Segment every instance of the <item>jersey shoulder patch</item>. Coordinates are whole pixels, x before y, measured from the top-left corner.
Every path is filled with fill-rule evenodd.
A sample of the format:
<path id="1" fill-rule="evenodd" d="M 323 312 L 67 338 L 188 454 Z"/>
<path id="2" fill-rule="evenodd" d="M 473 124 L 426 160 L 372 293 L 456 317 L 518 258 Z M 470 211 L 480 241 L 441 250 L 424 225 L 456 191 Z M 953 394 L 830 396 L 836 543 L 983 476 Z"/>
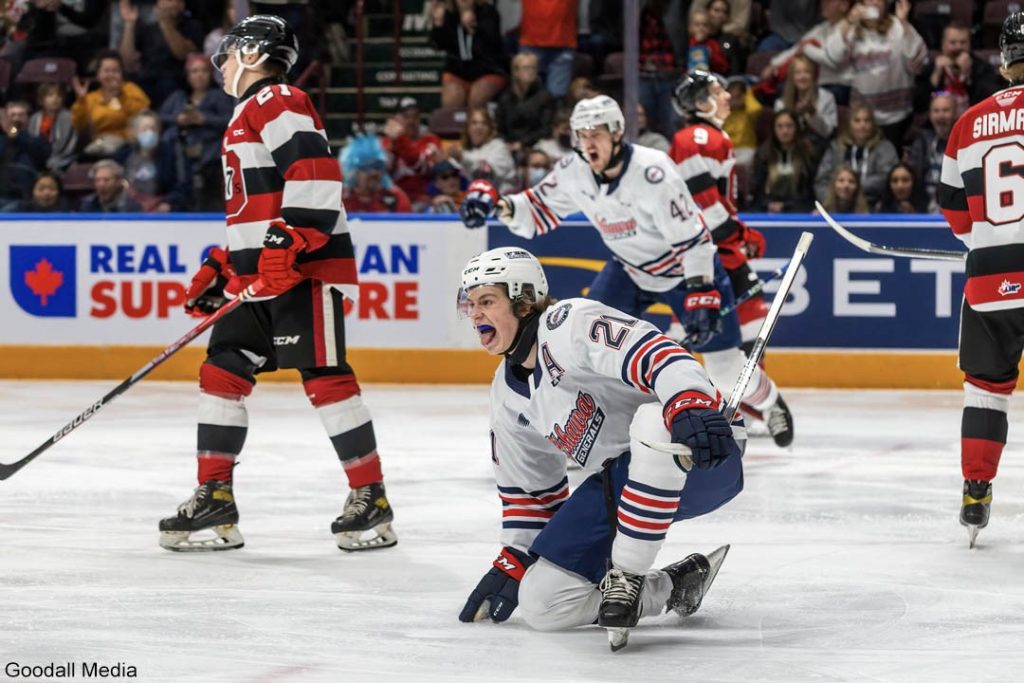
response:
<path id="1" fill-rule="evenodd" d="M 548 330 L 554 330 L 563 324 L 569 316 L 572 306 L 572 302 L 565 302 L 557 305 L 547 312 L 545 323 Z"/>
<path id="2" fill-rule="evenodd" d="M 649 166 L 644 170 L 644 177 L 650 184 L 657 184 L 662 182 L 666 177 L 665 172 L 660 166 L 655 165 Z"/>

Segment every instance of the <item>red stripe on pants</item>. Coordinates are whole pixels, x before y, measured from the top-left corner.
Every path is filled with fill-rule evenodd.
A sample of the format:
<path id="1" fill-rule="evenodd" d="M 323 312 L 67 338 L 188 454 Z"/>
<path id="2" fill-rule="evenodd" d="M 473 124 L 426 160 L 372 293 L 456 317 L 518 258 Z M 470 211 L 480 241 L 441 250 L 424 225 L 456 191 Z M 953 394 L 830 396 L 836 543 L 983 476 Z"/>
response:
<path id="1" fill-rule="evenodd" d="M 312 309 L 313 319 L 313 337 L 315 360 L 316 367 L 322 367 L 326 366 L 325 333 L 324 327 L 323 304 L 323 289 L 322 284 L 318 281 L 314 281 L 311 286 L 313 301 Z"/>

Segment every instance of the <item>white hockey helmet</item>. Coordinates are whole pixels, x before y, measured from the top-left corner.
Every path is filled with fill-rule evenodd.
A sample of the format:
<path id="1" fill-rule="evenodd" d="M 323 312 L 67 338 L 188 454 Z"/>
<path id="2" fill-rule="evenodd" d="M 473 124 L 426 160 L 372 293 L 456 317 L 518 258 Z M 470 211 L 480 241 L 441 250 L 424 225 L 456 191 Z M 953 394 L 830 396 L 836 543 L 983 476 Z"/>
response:
<path id="1" fill-rule="evenodd" d="M 618 103 L 612 98 L 606 95 L 600 95 L 580 100 L 575 106 L 570 118 L 570 127 L 574 136 L 579 130 L 595 129 L 602 125 L 606 125 L 611 133 L 624 132 L 625 128 L 625 121 L 623 113 Z"/>
<path id="2" fill-rule="evenodd" d="M 490 285 L 505 285 L 510 298 L 514 303 L 522 302 L 535 303 L 545 298 L 548 293 L 548 285 L 543 268 L 535 256 L 526 250 L 515 247 L 500 247 L 479 254 L 468 261 L 462 272 L 458 303 L 460 314 L 467 314 L 468 291 L 476 287 Z"/>

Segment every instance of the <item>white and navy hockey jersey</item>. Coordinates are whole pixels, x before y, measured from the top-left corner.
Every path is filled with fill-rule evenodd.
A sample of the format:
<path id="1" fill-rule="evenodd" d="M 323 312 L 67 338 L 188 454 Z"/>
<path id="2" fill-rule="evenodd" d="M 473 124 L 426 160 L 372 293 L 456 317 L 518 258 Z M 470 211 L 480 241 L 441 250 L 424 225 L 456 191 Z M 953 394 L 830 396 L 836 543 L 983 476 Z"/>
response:
<path id="1" fill-rule="evenodd" d="M 556 228 L 564 217 L 581 211 L 599 232 L 603 241 L 641 290 L 660 292 L 668 291 L 690 277 L 712 277 L 715 248 L 703 218 L 676 166 L 664 152 L 627 143 L 624 149 L 624 169 L 615 181 L 600 184 L 586 162 L 576 154 L 567 155 L 560 160 L 553 171 L 534 187 L 508 197 L 514 206 L 513 217 L 506 222 L 511 231 L 524 238 L 542 235 Z"/>
<path id="2" fill-rule="evenodd" d="M 499 365 L 490 391 L 492 458 L 499 495 L 503 506 L 502 544 L 526 550 L 569 495 L 566 473 L 567 458 L 572 458 L 588 472 L 600 472 L 605 463 L 630 450 L 629 428 L 637 408 L 642 404 L 656 401 L 673 413 L 680 401 L 710 398 L 716 408 L 720 397 L 700 364 L 690 354 L 648 322 L 625 316 L 619 311 L 592 300 L 576 298 L 559 301 L 544 314 L 538 329 L 537 364 L 530 377 L 518 378 L 506 360 Z"/>

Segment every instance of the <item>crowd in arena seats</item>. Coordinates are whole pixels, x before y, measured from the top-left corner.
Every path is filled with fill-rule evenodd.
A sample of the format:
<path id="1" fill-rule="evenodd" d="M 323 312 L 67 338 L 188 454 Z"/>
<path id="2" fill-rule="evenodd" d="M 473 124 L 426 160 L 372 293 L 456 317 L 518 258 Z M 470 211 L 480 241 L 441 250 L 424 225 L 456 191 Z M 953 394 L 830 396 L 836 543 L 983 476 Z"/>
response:
<path id="1" fill-rule="evenodd" d="M 505 193 L 538 183 L 563 155 L 573 153 L 568 114 L 577 100 L 604 92 L 620 99 L 624 72 L 638 73 L 637 143 L 666 151 L 680 123 L 672 105 L 673 87 L 689 69 L 708 69 L 720 75 L 731 96 L 732 111 L 723 124 L 736 148 L 740 208 L 749 211 L 807 213 L 816 200 L 839 212 L 933 212 L 942 156 L 952 124 L 966 108 L 1006 85 L 994 65 L 998 52 L 987 6 L 1004 0 L 915 3 L 899 0 L 640 0 L 639 63 L 624 64 L 622 0 L 424 0 L 422 18 L 431 45 L 444 54 L 439 111 L 424 110 L 423 100 L 405 92 L 384 122 L 367 126 L 339 149 L 345 181 L 345 206 L 351 212 L 449 212 L 457 209 L 469 181 L 488 177 Z M 232 0 L 7 0 L 0 11 L 0 211 L 222 211 L 221 138 L 234 106 L 207 59 L 236 18 Z M 316 44 L 318 11 L 350 18 L 356 3 L 346 0 L 249 0 L 250 11 L 279 13 L 295 25 L 304 46 Z M 391 11 L 391 1 L 366 0 L 366 8 Z M 306 48 L 303 62 L 322 54 Z M 38 75 L 40 58 L 49 72 Z"/>

